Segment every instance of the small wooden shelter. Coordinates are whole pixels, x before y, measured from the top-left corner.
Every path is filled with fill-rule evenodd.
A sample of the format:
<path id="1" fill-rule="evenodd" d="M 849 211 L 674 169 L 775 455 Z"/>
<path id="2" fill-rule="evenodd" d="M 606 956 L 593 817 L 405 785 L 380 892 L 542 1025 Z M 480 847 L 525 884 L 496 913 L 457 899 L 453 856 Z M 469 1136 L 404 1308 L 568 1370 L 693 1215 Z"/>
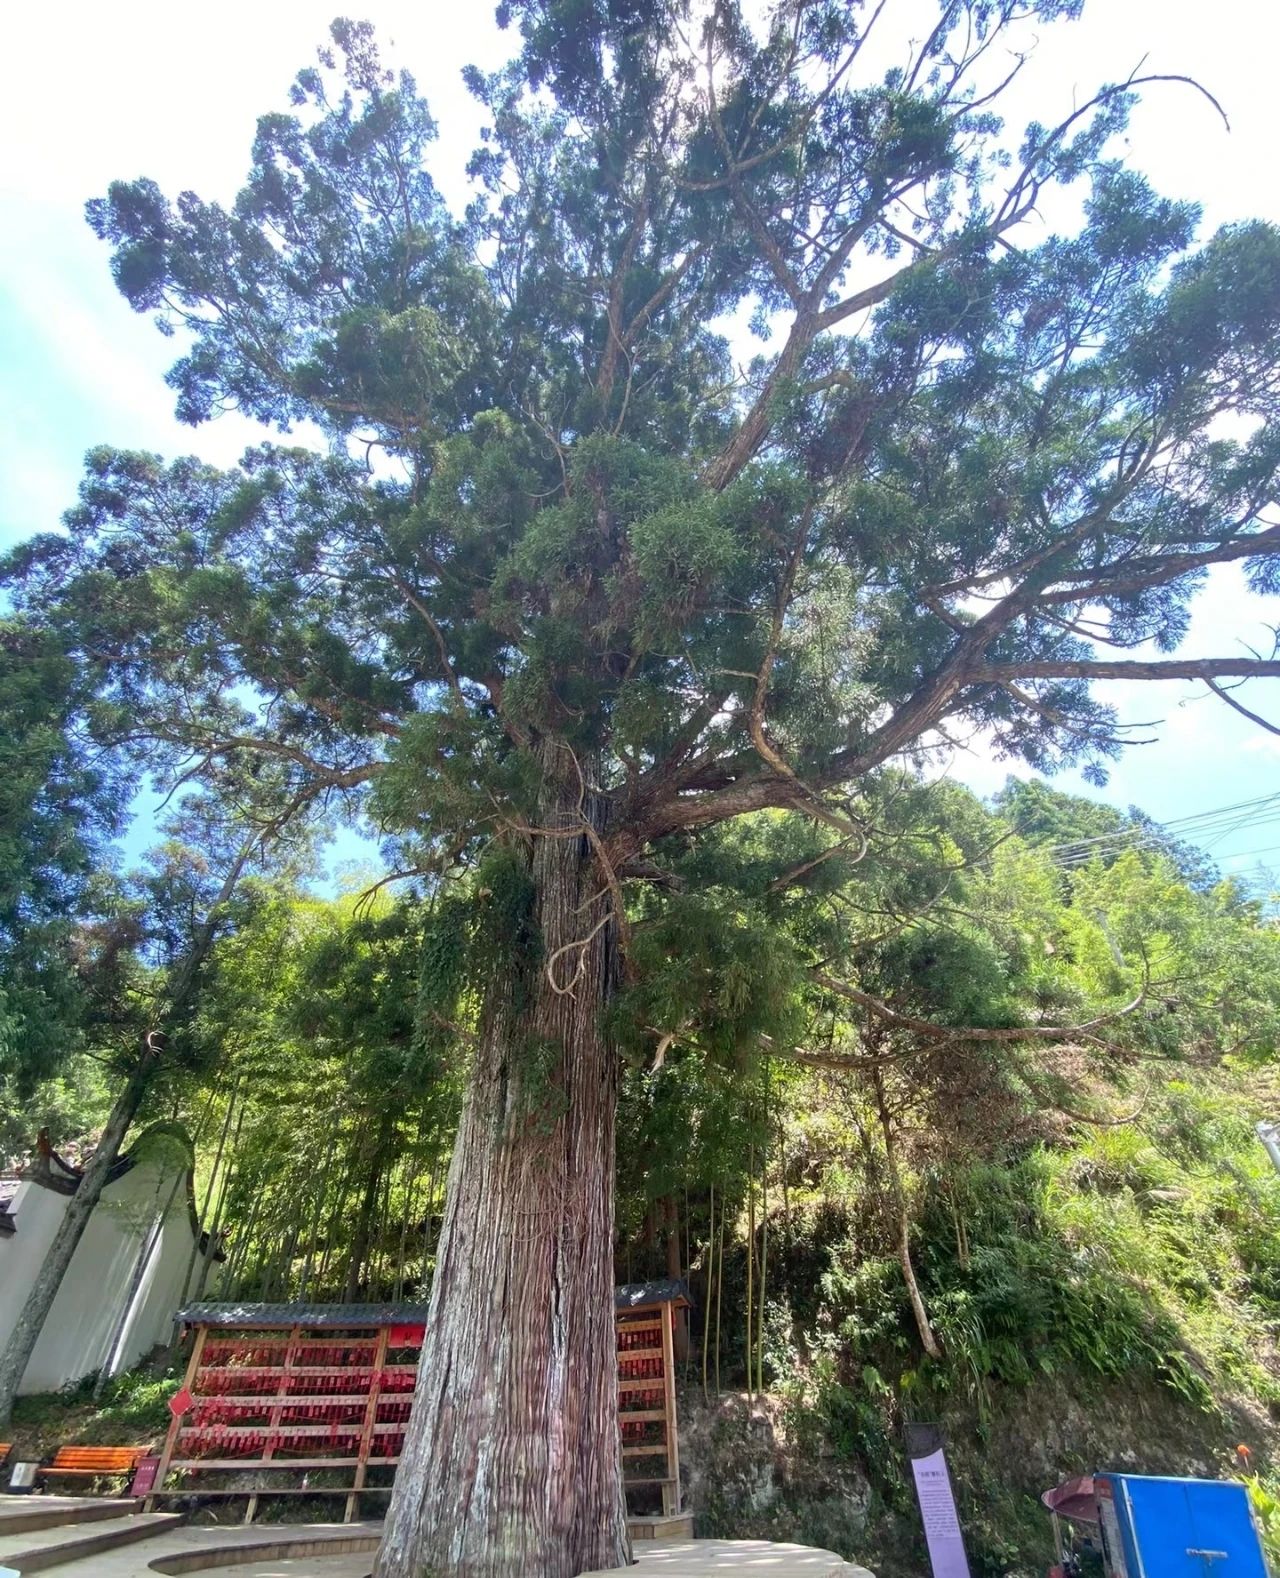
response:
<path id="1" fill-rule="evenodd" d="M 184 1384 L 169 1402 L 173 1417 L 147 1506 L 159 1498 L 199 1496 L 248 1497 L 246 1522 L 253 1520 L 260 1495 L 345 1495 L 345 1521 L 356 1518 L 362 1494 L 390 1491 L 410 1411 L 428 1312 L 424 1304 L 204 1304 L 182 1310 L 178 1316 L 193 1338 Z M 615 1293 L 619 1378 L 619 1416 L 626 1487 L 660 1488 L 664 1516 L 680 1513 L 673 1313 L 690 1302 L 683 1281 L 625 1285 Z"/>

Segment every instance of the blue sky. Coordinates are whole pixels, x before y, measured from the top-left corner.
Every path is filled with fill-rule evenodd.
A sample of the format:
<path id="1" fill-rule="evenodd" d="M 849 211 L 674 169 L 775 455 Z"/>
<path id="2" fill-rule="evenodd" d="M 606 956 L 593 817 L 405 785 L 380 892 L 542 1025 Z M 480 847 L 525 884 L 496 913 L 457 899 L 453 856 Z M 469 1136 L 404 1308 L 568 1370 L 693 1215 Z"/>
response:
<path id="1" fill-rule="evenodd" d="M 176 425 L 163 375 L 175 348 L 125 305 L 110 282 L 105 251 L 82 221 L 82 204 L 113 179 L 151 175 L 165 188 L 229 200 L 244 172 L 255 116 L 284 105 L 288 83 L 323 39 L 339 0 L 224 0 L 215 10 L 163 0 L 122 0 L 118 6 L 73 6 L 56 3 L 12 8 L 6 19 L 7 80 L 0 101 L 0 472 L 0 543 L 50 528 L 73 499 L 85 449 L 103 442 L 232 462 L 259 431 L 235 416 L 192 430 Z M 1007 104 L 1009 119 L 1056 118 L 1102 81 L 1132 70 L 1194 73 L 1223 102 L 1231 131 L 1189 89 L 1156 87 L 1136 114 L 1124 153 L 1167 194 L 1203 204 L 1206 229 L 1247 216 L 1280 220 L 1274 125 L 1276 85 L 1272 65 L 1280 24 L 1257 0 L 1092 0 L 1081 23 L 1042 29 L 1040 49 Z M 1280 743 L 1190 684 L 1104 686 L 1126 720 L 1155 720 L 1158 744 L 1130 748 L 1101 792 L 1063 775 L 1061 785 L 1168 820 L 1280 791 Z M 444 7 L 435 0 L 365 0 L 346 9 L 373 20 L 394 63 L 414 71 L 443 130 L 432 172 L 452 202 L 465 198 L 463 168 L 481 122 L 459 79 L 463 64 L 496 65 L 506 52 L 486 2 Z M 1229 655 L 1249 644 L 1269 650 L 1280 601 L 1249 595 L 1237 569 L 1216 572 L 1200 601 L 1184 652 Z M 1248 873 L 1257 858 L 1280 869 L 1280 828 L 1245 824 L 1211 851 L 1227 869 Z M 977 740 L 951 760 L 951 773 L 986 794 L 1010 771 Z M 1252 709 L 1280 722 L 1280 681 L 1256 680 L 1238 694 Z M 905 0 L 904 13 L 924 23 L 925 0 Z M 346 841 L 336 855 L 357 853 Z"/>

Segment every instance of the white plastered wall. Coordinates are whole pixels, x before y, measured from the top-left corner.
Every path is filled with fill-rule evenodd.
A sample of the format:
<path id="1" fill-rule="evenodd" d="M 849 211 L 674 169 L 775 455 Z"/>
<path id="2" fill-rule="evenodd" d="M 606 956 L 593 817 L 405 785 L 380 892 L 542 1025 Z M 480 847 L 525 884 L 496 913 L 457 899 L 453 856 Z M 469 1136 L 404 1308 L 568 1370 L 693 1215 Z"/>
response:
<path id="1" fill-rule="evenodd" d="M 118 1332 L 112 1372 L 127 1369 L 170 1335 L 172 1319 L 180 1300 L 193 1245 L 188 1182 L 170 1161 L 141 1161 L 108 1185 L 84 1232 L 19 1387 L 22 1394 L 56 1390 L 98 1370 L 109 1358 Z M 29 1179 L 20 1184 L 10 1207 L 17 1232 L 0 1239 L 0 1347 L 6 1342 L 68 1202 L 67 1196 Z M 141 1257 L 149 1242 L 153 1244 L 122 1333 L 119 1325 Z M 159 1212 L 168 1205 L 158 1244 L 153 1233 Z"/>

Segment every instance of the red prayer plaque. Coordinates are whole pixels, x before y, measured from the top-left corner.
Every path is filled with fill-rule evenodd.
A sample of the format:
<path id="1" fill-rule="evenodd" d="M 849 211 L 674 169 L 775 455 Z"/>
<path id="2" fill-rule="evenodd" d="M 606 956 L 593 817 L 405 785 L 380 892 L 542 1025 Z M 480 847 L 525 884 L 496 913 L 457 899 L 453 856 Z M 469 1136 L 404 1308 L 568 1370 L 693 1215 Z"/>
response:
<path id="1" fill-rule="evenodd" d="M 425 1325 L 402 1324 L 390 1326 L 388 1333 L 388 1345 L 393 1348 L 404 1347 L 421 1347 L 425 1336 Z"/>
<path id="2" fill-rule="evenodd" d="M 168 1400 L 168 1409 L 175 1418 L 179 1418 L 186 1414 L 191 1408 L 194 1400 L 191 1392 L 188 1387 L 184 1386 Z"/>

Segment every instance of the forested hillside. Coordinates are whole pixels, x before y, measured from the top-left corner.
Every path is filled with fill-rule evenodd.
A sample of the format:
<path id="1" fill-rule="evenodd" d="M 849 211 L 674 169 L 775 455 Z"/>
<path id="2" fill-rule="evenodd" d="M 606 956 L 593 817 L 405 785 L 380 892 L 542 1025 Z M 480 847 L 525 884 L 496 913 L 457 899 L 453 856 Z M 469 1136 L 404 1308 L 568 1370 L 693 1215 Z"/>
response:
<path id="1" fill-rule="evenodd" d="M 1042 1555 L 1047 1529 L 1029 1497 L 1061 1475 L 1109 1462 L 1220 1472 L 1243 1442 L 1265 1478 L 1280 1440 L 1280 1185 L 1252 1125 L 1280 1108 L 1280 934 L 1269 906 L 1141 817 L 1014 780 L 989 808 L 960 788 L 896 780 L 881 809 L 889 853 L 857 859 L 834 836 L 800 882 L 777 883 L 796 863 L 784 823 L 766 816 L 734 828 L 757 895 L 777 894 L 775 932 L 697 920 L 716 875 L 714 851 L 691 854 L 675 876 L 684 944 L 671 946 L 668 915 L 634 914 L 635 945 L 647 962 L 644 997 L 620 999 L 618 1034 L 628 1052 L 621 1096 L 616 1278 L 687 1275 L 696 1300 L 683 1370 L 697 1509 L 708 1529 L 808 1537 L 907 1571 L 918 1551 L 899 1435 L 905 1419 L 943 1417 L 951 1431 L 977 1570 L 1002 1572 Z M 193 1298 L 420 1299 L 430 1282 L 467 1053 L 469 994 L 457 977 L 466 926 L 481 931 L 502 890 L 477 874 L 471 911 L 405 884 L 389 892 L 352 873 L 347 895 L 321 900 L 286 872 L 248 882 L 212 952 L 191 1021 L 187 1056 L 154 1079 L 138 1121 L 179 1118 L 196 1137 L 204 1224 L 226 1235 L 227 1260 Z M 2 1130 L 13 1161 L 37 1124 L 73 1156 L 89 1146 L 114 1094 L 103 1064 L 108 1032 L 90 1026 L 84 1048 L 26 1095 L 7 1081 Z M 114 963 L 112 1011 L 126 1021 L 165 987 L 149 937 L 172 909 L 192 852 L 171 842 L 164 862 L 130 883 L 132 932 Z M 835 956 L 856 964 L 859 986 L 796 1025 L 796 961 Z M 654 1049 L 627 1025 L 678 1023 L 696 1007 L 699 1032 Z M 717 1397 L 760 1394 L 755 1430 L 741 1408 L 717 1409 Z M 766 1490 L 760 1491 L 760 1418 L 771 1421 Z"/>

